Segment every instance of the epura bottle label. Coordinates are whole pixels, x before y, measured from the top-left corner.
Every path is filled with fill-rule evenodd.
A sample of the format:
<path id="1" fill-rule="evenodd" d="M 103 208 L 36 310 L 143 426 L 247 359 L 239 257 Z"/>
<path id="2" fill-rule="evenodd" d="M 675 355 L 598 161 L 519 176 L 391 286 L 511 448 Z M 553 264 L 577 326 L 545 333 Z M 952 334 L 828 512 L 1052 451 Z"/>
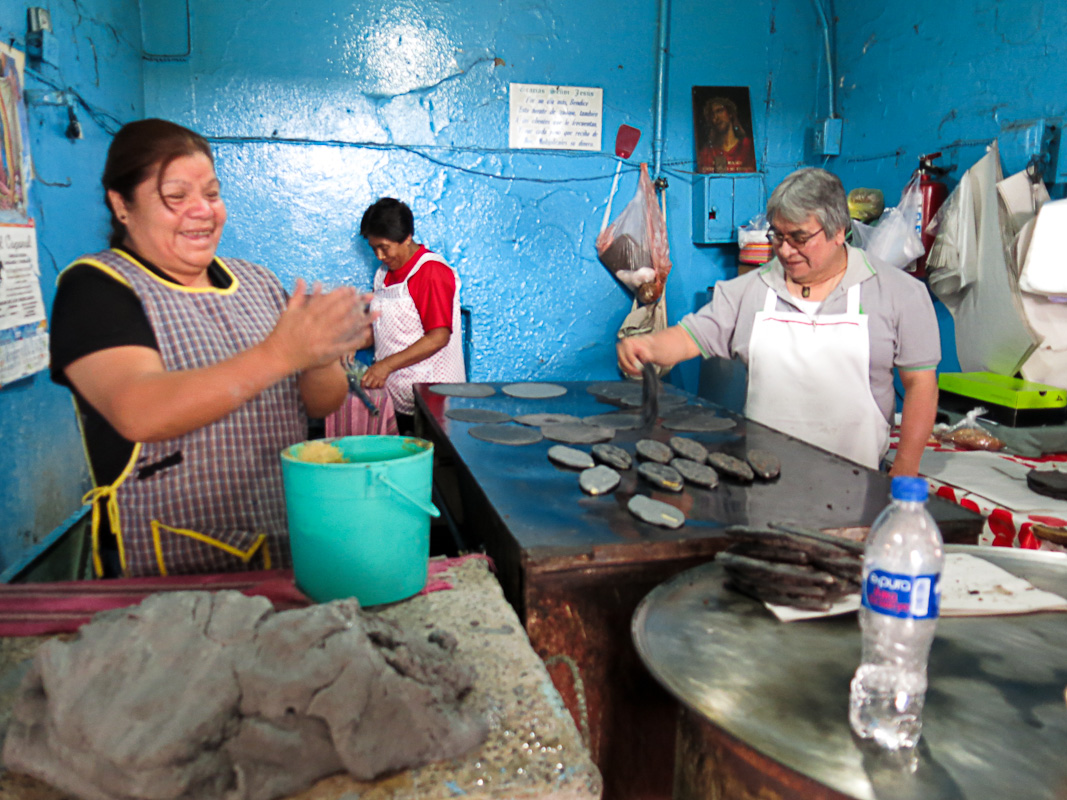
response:
<path id="1" fill-rule="evenodd" d="M 941 591 L 939 574 L 913 576 L 897 574 L 875 569 L 868 574 L 863 586 L 862 605 L 875 612 L 899 618 L 934 619 L 939 616 L 940 598 Z"/>

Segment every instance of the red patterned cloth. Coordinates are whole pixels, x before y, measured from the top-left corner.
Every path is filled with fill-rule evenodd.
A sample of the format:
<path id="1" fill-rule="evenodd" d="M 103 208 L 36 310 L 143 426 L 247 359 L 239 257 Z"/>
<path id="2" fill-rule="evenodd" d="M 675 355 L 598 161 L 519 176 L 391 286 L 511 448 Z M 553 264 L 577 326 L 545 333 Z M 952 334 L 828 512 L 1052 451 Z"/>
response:
<path id="1" fill-rule="evenodd" d="M 74 632 L 97 612 L 137 605 L 150 594 L 169 591 L 205 591 L 236 590 L 250 596 L 263 596 L 270 600 L 277 611 L 303 607 L 312 603 L 295 585 L 292 569 L 203 575 L 131 578 L 44 583 L 0 584 L 0 636 L 7 637 L 48 635 Z M 452 589 L 452 584 L 440 575 L 470 558 L 488 559 L 484 555 L 472 554 L 450 559 L 434 559 L 429 562 L 427 584 L 419 594 Z"/>
<path id="2" fill-rule="evenodd" d="M 1067 503 L 1034 494 L 1035 504 L 1031 510 L 1020 508 L 1011 509 L 998 504 L 979 493 L 923 475 L 936 495 L 982 515 L 985 520 L 978 544 L 1006 547 L 1018 547 L 1024 549 L 1062 551 L 1067 549 L 1037 537 L 1033 532 L 1033 524 L 1067 529 Z M 1031 458 L 1001 452 L 996 456 L 1024 467 L 1035 468 L 1042 464 L 1067 462 L 1067 454 L 1054 454 Z M 926 449 L 931 452 L 972 452 L 930 440 Z M 1065 512 L 1061 515 L 1048 513 L 1049 505 L 1063 506 Z M 898 429 L 894 428 L 891 434 L 891 449 L 896 449 Z"/>

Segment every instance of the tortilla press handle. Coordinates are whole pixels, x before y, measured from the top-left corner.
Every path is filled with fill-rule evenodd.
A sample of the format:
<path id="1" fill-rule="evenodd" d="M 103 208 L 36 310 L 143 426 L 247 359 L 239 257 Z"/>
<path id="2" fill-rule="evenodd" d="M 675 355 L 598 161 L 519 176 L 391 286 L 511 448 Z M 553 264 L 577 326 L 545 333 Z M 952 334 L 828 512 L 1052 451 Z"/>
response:
<path id="1" fill-rule="evenodd" d="M 393 482 L 388 479 L 383 473 L 377 473 L 377 477 L 389 488 L 408 502 L 429 515 L 434 518 L 440 517 L 440 512 L 432 502 L 421 501 L 412 497 Z"/>
<path id="2" fill-rule="evenodd" d="M 366 393 L 362 387 L 358 376 L 349 371 L 349 364 L 343 360 L 342 362 L 346 367 L 346 377 L 350 391 L 363 403 L 371 415 L 377 417 L 380 413 L 379 409 Z"/>

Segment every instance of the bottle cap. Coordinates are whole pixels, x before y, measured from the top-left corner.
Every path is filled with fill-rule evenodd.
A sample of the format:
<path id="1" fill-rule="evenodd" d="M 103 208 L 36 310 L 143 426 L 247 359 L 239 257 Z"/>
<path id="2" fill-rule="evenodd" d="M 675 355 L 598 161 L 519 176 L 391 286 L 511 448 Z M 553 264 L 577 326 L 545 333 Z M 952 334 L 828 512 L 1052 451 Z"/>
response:
<path id="1" fill-rule="evenodd" d="M 894 500 L 925 502 L 928 498 L 929 488 L 925 479 L 920 477 L 906 476 L 900 476 L 892 478 L 891 491 Z"/>

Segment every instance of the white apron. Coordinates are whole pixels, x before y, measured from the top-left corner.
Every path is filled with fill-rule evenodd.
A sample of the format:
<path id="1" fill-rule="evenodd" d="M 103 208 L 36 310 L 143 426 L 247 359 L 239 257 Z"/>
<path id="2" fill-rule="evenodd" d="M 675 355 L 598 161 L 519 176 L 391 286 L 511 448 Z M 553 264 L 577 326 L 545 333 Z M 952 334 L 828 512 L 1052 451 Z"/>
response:
<path id="1" fill-rule="evenodd" d="M 381 311 L 381 316 L 373 323 L 375 342 L 375 359 L 380 360 L 409 347 L 425 335 L 420 316 L 408 289 L 408 283 L 427 260 L 445 263 L 436 253 L 426 252 L 418 260 L 404 281 L 390 286 L 383 285 L 387 270 L 383 267 L 376 273 L 371 311 Z M 455 278 L 455 289 L 452 306 L 452 330 L 448 343 L 441 350 L 422 361 L 394 371 L 387 378 L 385 383 L 397 413 L 409 415 L 414 414 L 413 385 L 418 383 L 465 382 L 465 373 L 463 357 L 459 293 L 461 281 L 449 265 Z"/>
<path id="2" fill-rule="evenodd" d="M 810 316 L 794 311 L 776 311 L 777 294 L 769 287 L 763 310 L 756 315 L 749 346 L 748 388 L 745 412 L 748 418 L 875 470 L 889 446 L 889 425 L 872 395 L 869 378 L 870 347 L 867 316 L 859 313 L 860 289 L 859 283 L 848 290 L 846 314 Z"/>

